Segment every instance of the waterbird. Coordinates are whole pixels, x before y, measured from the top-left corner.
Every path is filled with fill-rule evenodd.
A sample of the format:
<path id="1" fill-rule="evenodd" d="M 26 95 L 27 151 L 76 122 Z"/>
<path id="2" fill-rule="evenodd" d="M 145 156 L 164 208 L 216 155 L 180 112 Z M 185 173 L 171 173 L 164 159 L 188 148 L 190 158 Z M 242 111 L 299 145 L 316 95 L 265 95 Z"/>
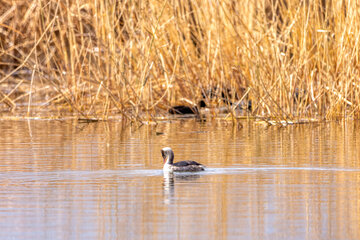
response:
<path id="1" fill-rule="evenodd" d="M 248 91 L 246 88 L 242 87 L 235 91 L 231 88 L 214 86 L 212 87 L 210 86 L 206 89 L 202 89 L 201 93 L 201 97 L 197 104 L 189 99 L 181 98 L 180 100 L 186 105 L 178 105 L 170 107 L 168 112 L 171 114 L 183 115 L 192 114 L 198 115 L 202 113 L 204 109 L 208 109 L 211 102 L 215 101 L 215 102 L 219 103 L 219 100 L 226 105 L 224 106 L 219 106 L 215 108 L 221 113 L 229 113 L 229 106 L 231 106 L 235 109 L 244 110 L 252 110 L 252 104 L 251 100 L 243 99 L 245 97 Z M 244 97 L 240 98 L 240 92 Z"/>
<path id="2" fill-rule="evenodd" d="M 205 166 L 195 161 L 182 161 L 174 163 L 173 161 L 174 159 L 174 155 L 173 151 L 170 147 L 166 147 L 161 150 L 161 152 L 164 162 L 164 164 L 163 171 L 166 172 L 170 173 L 175 172 L 192 172 L 203 171 L 205 170 Z"/>

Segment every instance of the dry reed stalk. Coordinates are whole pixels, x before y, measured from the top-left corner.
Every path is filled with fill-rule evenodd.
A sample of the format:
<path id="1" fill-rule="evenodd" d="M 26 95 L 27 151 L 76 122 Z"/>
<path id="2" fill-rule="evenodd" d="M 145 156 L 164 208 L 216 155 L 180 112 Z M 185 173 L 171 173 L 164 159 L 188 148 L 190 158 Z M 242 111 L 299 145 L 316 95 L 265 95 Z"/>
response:
<path id="1" fill-rule="evenodd" d="M 70 110 L 67 114 L 92 119 L 105 119 L 116 112 L 125 119 L 138 122 L 153 121 L 169 107 L 180 103 L 182 98 L 196 104 L 204 97 L 210 107 L 227 106 L 231 113 L 232 118 L 236 118 L 235 106 L 229 104 L 241 99 L 245 101 L 251 100 L 253 107 L 250 114 L 280 122 L 291 122 L 304 118 L 357 118 L 360 114 L 359 62 L 360 16 L 358 2 L 337 0 L 327 1 L 246 0 L 241 2 L 231 1 L 170 0 L 157 2 L 139 1 L 131 2 L 104 0 L 94 2 L 86 0 L 64 1 L 41 0 L 34 2 L 15 2 L 1 1 L 0 18 L 0 106 L 16 111 L 24 102 L 27 95 L 27 113 L 37 114 L 31 110 L 35 104 L 67 105 Z M 32 74 L 22 75 L 17 73 L 26 69 Z M 27 89 L 29 94 L 20 93 L 20 89 Z M 245 93 L 244 89 L 252 89 Z"/>

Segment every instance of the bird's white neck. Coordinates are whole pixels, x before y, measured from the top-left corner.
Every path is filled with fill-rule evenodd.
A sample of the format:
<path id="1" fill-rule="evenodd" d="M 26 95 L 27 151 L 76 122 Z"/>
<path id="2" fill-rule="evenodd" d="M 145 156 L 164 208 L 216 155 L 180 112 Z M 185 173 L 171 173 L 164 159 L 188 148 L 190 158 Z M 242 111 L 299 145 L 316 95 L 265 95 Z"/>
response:
<path id="1" fill-rule="evenodd" d="M 166 172 L 173 172 L 173 166 L 169 164 L 167 163 L 169 162 L 166 162 L 163 167 L 163 171 Z"/>

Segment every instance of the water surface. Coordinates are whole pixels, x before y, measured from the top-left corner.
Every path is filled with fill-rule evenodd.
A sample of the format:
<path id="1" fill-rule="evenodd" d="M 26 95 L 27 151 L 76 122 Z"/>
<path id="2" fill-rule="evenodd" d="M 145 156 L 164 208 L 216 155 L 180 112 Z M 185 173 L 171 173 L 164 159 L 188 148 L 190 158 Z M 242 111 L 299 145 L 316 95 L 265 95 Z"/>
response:
<path id="1" fill-rule="evenodd" d="M 132 126 L 124 128 L 119 122 L 103 122 L 87 124 L 68 121 L 0 121 L 0 239 L 360 239 L 360 144 L 359 122 L 337 122 L 269 128 L 244 121 L 243 128 L 219 121 L 197 122 L 192 120 L 161 123 L 156 126 Z M 160 149 L 166 146 L 172 147 L 175 153 L 175 160 L 194 160 L 206 164 L 206 172 L 163 176 Z"/>

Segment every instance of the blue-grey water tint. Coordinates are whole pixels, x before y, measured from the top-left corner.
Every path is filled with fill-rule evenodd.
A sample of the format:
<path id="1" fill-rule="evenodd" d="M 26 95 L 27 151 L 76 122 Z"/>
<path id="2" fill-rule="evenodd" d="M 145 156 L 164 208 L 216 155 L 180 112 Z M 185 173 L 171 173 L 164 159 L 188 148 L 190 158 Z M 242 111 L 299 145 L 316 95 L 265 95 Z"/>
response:
<path id="1" fill-rule="evenodd" d="M 124 126 L 119 122 L 82 123 L 63 121 L 0 121 L 0 239 L 360 239 L 360 173 L 359 122 L 338 122 L 281 127 L 267 127 L 244 121 L 242 128 L 223 121 L 209 121 L 204 123 L 189 120 L 161 123 L 156 126 Z M 163 175 L 160 149 L 166 146 L 172 147 L 175 153 L 175 161 L 191 159 L 205 164 L 208 168 L 204 173 Z"/>

